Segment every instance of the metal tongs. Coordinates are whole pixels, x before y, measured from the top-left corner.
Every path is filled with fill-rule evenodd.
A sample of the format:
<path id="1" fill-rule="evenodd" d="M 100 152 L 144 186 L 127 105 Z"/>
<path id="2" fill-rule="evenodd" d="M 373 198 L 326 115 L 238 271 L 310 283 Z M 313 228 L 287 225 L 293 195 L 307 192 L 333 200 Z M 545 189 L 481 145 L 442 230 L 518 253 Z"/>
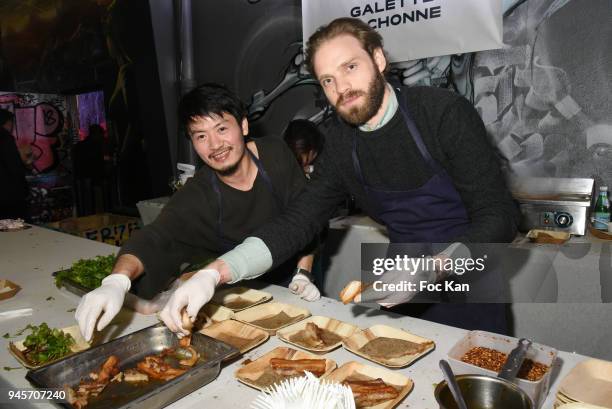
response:
<path id="1" fill-rule="evenodd" d="M 498 377 L 512 382 L 518 373 L 525 358 L 527 352 L 532 343 L 530 339 L 521 338 L 518 342 L 518 346 L 510 352 L 509 356 L 501 370 L 498 374 Z"/>

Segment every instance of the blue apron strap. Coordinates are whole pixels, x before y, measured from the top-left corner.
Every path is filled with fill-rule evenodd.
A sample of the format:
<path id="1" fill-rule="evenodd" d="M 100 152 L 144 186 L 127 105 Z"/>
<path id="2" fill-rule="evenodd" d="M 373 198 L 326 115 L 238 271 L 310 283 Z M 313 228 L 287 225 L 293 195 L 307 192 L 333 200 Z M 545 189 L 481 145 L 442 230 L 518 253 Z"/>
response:
<path id="1" fill-rule="evenodd" d="M 398 105 L 411 135 L 424 160 L 436 174 L 441 172 L 443 169 L 439 163 L 432 158 L 422 138 L 421 134 L 408 110 L 406 98 L 406 94 L 402 93 L 398 87 L 398 93 L 401 94 L 401 101 Z"/>
<path id="2" fill-rule="evenodd" d="M 265 170 L 262 163 L 260 159 L 255 156 L 248 148 L 247 150 L 250 156 L 256 165 L 258 169 L 259 175 L 261 175 L 262 179 L 265 183 L 269 190 L 273 195 L 275 199 L 279 212 L 284 208 L 283 203 L 280 197 L 275 190 L 271 179 Z"/>
<path id="3" fill-rule="evenodd" d="M 211 173 L 211 183 L 217 199 L 218 212 L 216 226 L 216 230 L 217 236 L 225 250 L 226 251 L 233 249 L 238 243 L 226 238 L 223 232 L 223 225 L 222 221 L 223 217 L 222 196 L 219 185 L 218 176 L 213 170 Z M 283 208 L 282 202 L 274 189 L 272 182 L 259 159 L 247 148 L 245 148 L 258 169 L 258 173 L 262 178 L 265 184 L 274 197 L 279 211 Z"/>
<path id="4" fill-rule="evenodd" d="M 353 137 L 352 156 L 352 160 L 354 171 L 361 185 L 365 187 L 365 182 L 363 176 L 357 152 L 358 136 L 357 129 L 355 129 Z"/>

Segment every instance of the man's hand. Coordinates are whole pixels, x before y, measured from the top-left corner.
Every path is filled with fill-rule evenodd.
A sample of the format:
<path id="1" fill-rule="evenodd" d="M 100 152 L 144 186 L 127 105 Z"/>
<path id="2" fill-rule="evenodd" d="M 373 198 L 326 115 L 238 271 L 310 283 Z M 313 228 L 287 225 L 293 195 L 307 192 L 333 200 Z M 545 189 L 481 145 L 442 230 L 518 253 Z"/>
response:
<path id="1" fill-rule="evenodd" d="M 411 271 L 407 270 L 389 270 L 377 277 L 373 283 L 368 283 L 367 288 L 355 297 L 354 302 L 374 302 L 384 307 L 389 307 L 408 302 L 418 294 L 420 290 L 421 282 L 434 283 L 438 280 L 438 275 L 431 258 L 423 258 L 421 263 L 408 263 L 408 265 L 417 266 L 415 270 Z"/>
<path id="2" fill-rule="evenodd" d="M 88 343 L 92 338 L 94 327 L 99 316 L 104 310 L 104 313 L 98 322 L 97 329 L 99 331 L 106 327 L 117 314 L 120 310 L 124 301 L 125 295 L 129 290 L 131 286 L 131 281 L 126 275 L 118 273 L 113 273 L 102 280 L 102 285 L 96 289 L 83 296 L 76 310 L 75 317 L 78 322 L 81 333 Z"/>
<path id="3" fill-rule="evenodd" d="M 299 273 L 295 274 L 291 282 L 288 287 L 292 293 L 298 295 L 303 299 L 307 301 L 315 301 L 321 298 L 320 292 L 314 283 L 305 274 Z"/>
<path id="4" fill-rule="evenodd" d="M 185 307 L 190 320 L 194 322 L 200 309 L 211 299 L 220 280 L 220 274 L 217 270 L 211 269 L 200 270 L 179 287 L 173 293 L 160 314 L 160 318 L 171 331 L 177 333 L 178 336 L 188 335 L 190 331 L 184 328 L 182 324 L 181 311 Z"/>

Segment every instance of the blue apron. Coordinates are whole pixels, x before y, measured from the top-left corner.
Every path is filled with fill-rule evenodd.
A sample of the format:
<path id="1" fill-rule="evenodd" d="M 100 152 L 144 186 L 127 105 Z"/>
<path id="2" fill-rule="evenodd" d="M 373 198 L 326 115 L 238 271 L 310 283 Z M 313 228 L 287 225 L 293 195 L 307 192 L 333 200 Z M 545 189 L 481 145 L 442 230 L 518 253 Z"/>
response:
<path id="1" fill-rule="evenodd" d="M 410 134 L 426 164 L 432 170 L 433 176 L 419 188 L 401 191 L 381 189 L 367 184 L 364 179 L 358 155 L 358 135 L 355 129 L 352 153 L 352 158 L 355 174 L 364 189 L 373 212 L 370 216 L 387 227 L 391 243 L 410 243 L 423 244 L 419 253 L 431 254 L 430 243 L 449 243 L 456 237 L 466 232 L 470 225 L 470 220 L 462 200 L 446 170 L 431 156 L 413 119 L 409 113 L 405 98 L 398 90 L 399 108 Z M 418 304 L 413 302 L 393 307 L 391 311 L 427 320 L 470 330 L 483 330 L 500 333 L 507 333 L 505 304 L 465 303 L 450 304 L 446 303 L 426 303 Z M 441 300 L 447 299 L 443 293 Z"/>
<path id="2" fill-rule="evenodd" d="M 222 195 L 220 190 L 218 177 L 215 172 L 211 172 L 211 183 L 217 199 L 218 211 L 216 226 L 216 231 L 217 239 L 220 244 L 223 253 L 231 250 L 240 243 L 225 236 L 223 229 L 223 216 Z M 297 262 L 296 258 L 293 257 L 261 277 L 261 279 L 267 282 L 287 287 L 291 281 Z M 260 160 L 247 148 L 245 148 L 258 169 L 258 174 L 262 179 L 265 185 L 273 196 L 275 200 L 277 214 L 281 213 L 284 207 L 280 196 L 276 193 L 271 180 L 264 168 Z"/>

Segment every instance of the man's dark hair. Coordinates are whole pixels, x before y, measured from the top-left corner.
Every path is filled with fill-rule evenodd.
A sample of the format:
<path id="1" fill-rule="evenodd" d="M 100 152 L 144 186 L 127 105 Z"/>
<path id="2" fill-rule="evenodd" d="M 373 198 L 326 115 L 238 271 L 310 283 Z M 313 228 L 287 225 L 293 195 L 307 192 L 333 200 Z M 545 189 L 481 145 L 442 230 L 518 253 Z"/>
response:
<path id="1" fill-rule="evenodd" d="M 345 17 L 336 19 L 326 25 L 319 27 L 317 31 L 311 35 L 307 42 L 305 52 L 306 56 L 305 63 L 307 68 L 312 75 L 316 77 L 316 73 L 314 67 L 314 57 L 321 45 L 327 41 L 342 35 L 349 35 L 357 39 L 365 51 L 372 57 L 377 48 L 383 49 L 383 40 L 381 35 L 361 19 Z"/>
<path id="2" fill-rule="evenodd" d="M 284 132 L 283 137 L 286 143 L 295 155 L 312 151 L 319 153 L 322 151 L 324 143 L 324 137 L 314 123 L 305 119 L 295 119 L 290 122 Z"/>
<path id="3" fill-rule="evenodd" d="M 242 102 L 238 96 L 222 85 L 213 83 L 207 83 L 199 86 L 189 92 L 183 96 L 179 104 L 179 120 L 181 125 L 186 128 L 198 117 L 205 117 L 213 115 L 222 116 L 223 113 L 227 113 L 233 116 L 240 125 L 247 113 L 246 105 Z"/>
<path id="4" fill-rule="evenodd" d="M 14 120 L 14 115 L 11 111 L 4 109 L 0 109 L 0 126 L 4 126 L 8 121 L 10 121 Z"/>

